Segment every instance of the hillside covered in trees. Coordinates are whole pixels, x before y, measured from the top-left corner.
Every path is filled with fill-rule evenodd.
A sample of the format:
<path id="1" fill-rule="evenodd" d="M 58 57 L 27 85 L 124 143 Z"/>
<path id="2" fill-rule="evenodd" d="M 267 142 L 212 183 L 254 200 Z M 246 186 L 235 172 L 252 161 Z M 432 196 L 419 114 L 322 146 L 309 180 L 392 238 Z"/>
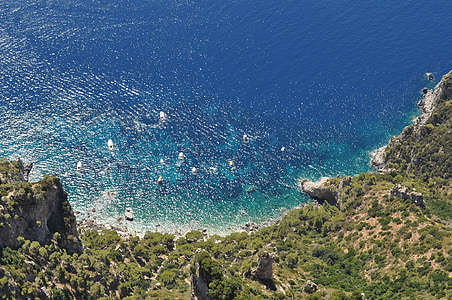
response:
<path id="1" fill-rule="evenodd" d="M 452 297 L 452 134 L 452 76 L 450 72 L 441 82 L 443 88 L 440 100 L 425 124 L 407 127 L 401 135 L 393 138 L 384 153 L 384 161 L 388 168 L 385 173 L 370 172 L 351 177 L 329 179 L 326 184 L 338 200 L 335 205 L 319 201 L 293 211 L 276 224 L 251 233 L 239 232 L 224 236 L 205 236 L 202 232 L 192 231 L 177 240 L 173 235 L 149 231 L 142 237 L 121 238 L 115 230 L 79 228 L 78 235 L 83 244 L 83 251 L 67 251 L 64 240 L 77 238 L 73 235 L 50 231 L 44 243 L 18 236 L 16 246 L 3 245 L 0 251 L 0 298 L 5 299 L 197 299 L 448 299 Z M 20 218 L 20 203 L 37 195 L 31 184 L 21 181 L 13 182 L 2 180 L 0 184 L 0 231 L 11 225 L 11 219 Z M 2 179 L 18 172 L 16 164 L 2 160 L 1 165 Z M 71 212 L 67 210 L 66 227 L 70 229 Z M 21 188 L 29 192 L 16 192 L 13 198 L 8 195 Z M 41 188 L 39 194 L 47 191 Z M 57 179 L 45 178 L 53 182 Z"/>

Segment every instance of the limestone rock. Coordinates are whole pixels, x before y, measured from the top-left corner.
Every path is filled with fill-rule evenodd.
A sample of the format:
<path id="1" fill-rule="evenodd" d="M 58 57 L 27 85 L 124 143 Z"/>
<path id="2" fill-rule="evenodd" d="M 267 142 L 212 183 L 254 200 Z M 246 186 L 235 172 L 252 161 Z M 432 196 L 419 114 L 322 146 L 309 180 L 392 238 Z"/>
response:
<path id="1" fill-rule="evenodd" d="M 452 75 L 452 71 L 445 75 L 441 81 L 437 84 L 433 90 L 428 90 L 424 95 L 423 99 L 420 100 L 418 104 L 422 114 L 416 120 L 415 118 L 414 124 L 419 125 L 425 125 L 428 119 L 431 115 L 433 111 L 441 97 L 448 98 L 452 94 L 451 90 L 446 87 L 446 80 L 444 79 L 449 79 Z"/>
<path id="2" fill-rule="evenodd" d="M 0 172 L 0 183 L 8 183 L 12 184 L 18 182 L 28 181 L 29 175 L 33 167 L 33 163 L 28 163 L 24 164 L 22 160 L 18 159 L 14 162 L 10 162 L 4 159 L 0 162 L 4 168 L 2 172 Z"/>
<path id="3" fill-rule="evenodd" d="M 418 206 L 423 207 L 425 206 L 424 198 L 422 194 L 418 192 L 409 192 L 407 188 L 407 187 L 404 186 L 400 184 L 395 184 L 392 188 L 390 192 L 393 196 L 399 197 L 403 199 L 410 200 L 415 204 Z"/>
<path id="4" fill-rule="evenodd" d="M 254 273 L 254 278 L 261 281 L 270 280 L 272 280 L 273 273 L 272 272 L 272 268 L 274 260 L 274 256 L 272 254 L 268 253 L 264 253 L 264 254 L 259 256 L 258 259 L 258 266 Z"/>
<path id="5" fill-rule="evenodd" d="M 208 293 L 209 291 L 209 285 L 210 281 L 209 278 L 209 274 L 207 274 L 201 270 L 200 269 L 198 262 L 196 265 L 196 274 L 193 274 L 192 277 L 190 284 L 191 286 L 191 295 L 190 299 L 193 300 L 210 300 L 210 297 Z"/>
<path id="6" fill-rule="evenodd" d="M 307 179 L 301 181 L 300 184 L 302 191 L 312 198 L 321 202 L 326 201 L 335 206 L 337 202 L 333 192 L 325 185 L 326 181 L 330 178 L 326 177 L 322 177 L 319 181 L 315 182 L 311 181 Z"/>
<path id="7" fill-rule="evenodd" d="M 18 161 L 20 173 L 20 181 L 27 181 L 27 183 L 29 179 L 29 175 L 33 167 L 33 163 L 31 162 L 24 164 L 21 159 L 16 160 Z"/>
<path id="8" fill-rule="evenodd" d="M 385 172 L 389 169 L 384 157 L 385 151 L 387 147 L 388 146 L 383 146 L 376 151 L 372 159 L 371 160 L 371 165 L 376 168 L 378 172 Z"/>
<path id="9" fill-rule="evenodd" d="M 193 280 L 192 281 L 192 289 L 191 300 L 209 300 L 210 298 L 208 294 L 208 284 L 205 278 L 201 277 L 198 277 Z"/>
<path id="10" fill-rule="evenodd" d="M 0 198 L 0 246 L 6 246 L 17 249 L 20 245 L 18 239 L 19 236 L 25 239 L 37 241 L 41 244 L 45 244 L 47 239 L 52 237 L 55 232 L 59 233 L 61 237 L 59 241 L 60 246 L 66 249 L 68 253 L 82 253 L 82 245 L 77 232 L 75 218 L 74 214 L 67 199 L 67 194 L 64 190 L 60 180 L 54 176 L 47 176 L 42 180 L 33 184 L 24 181 L 23 166 L 21 162 L 11 162 L 1 161 L 2 166 L 1 183 L 5 183 L 4 178 L 10 184 L 7 188 L 7 195 Z"/>
<path id="11" fill-rule="evenodd" d="M 128 208 L 124 214 L 125 219 L 128 221 L 133 221 L 134 218 L 133 213 L 131 210 L 131 209 Z"/>
<path id="12" fill-rule="evenodd" d="M 303 291 L 309 294 L 311 294 L 317 291 L 318 289 L 318 288 L 317 284 L 316 284 L 310 280 L 308 280 L 303 287 Z"/>

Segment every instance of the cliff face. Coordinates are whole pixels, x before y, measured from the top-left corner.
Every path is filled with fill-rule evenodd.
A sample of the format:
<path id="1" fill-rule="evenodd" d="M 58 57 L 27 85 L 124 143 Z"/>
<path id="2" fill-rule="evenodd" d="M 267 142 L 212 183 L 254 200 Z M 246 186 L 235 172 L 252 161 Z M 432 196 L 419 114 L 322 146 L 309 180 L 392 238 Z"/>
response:
<path id="1" fill-rule="evenodd" d="M 222 274 L 216 274 L 216 276 L 212 274 L 212 270 L 211 265 L 212 262 L 210 257 L 207 252 L 203 252 L 198 255 L 197 259 L 194 264 L 194 267 L 192 271 L 191 286 L 191 293 L 190 300 L 210 300 L 211 298 L 209 294 L 209 285 L 212 281 L 214 277 L 218 277 Z"/>
<path id="2" fill-rule="evenodd" d="M 18 237 L 22 237 L 27 240 L 35 240 L 44 245 L 57 231 L 61 235 L 59 241 L 60 246 L 66 249 L 68 253 L 82 253 L 82 245 L 77 233 L 74 214 L 67 199 L 67 193 L 65 192 L 59 179 L 54 176 L 49 176 L 45 175 L 43 180 L 33 184 L 27 182 L 30 166 L 24 166 L 20 160 L 13 162 L 2 160 L 0 163 L 0 242 L 0 246 L 7 246 L 13 248 L 19 247 Z"/>
<path id="3" fill-rule="evenodd" d="M 302 191 L 312 198 L 321 202 L 326 201 L 333 205 L 336 205 L 337 201 L 333 193 L 325 184 L 329 177 L 322 177 L 319 181 L 315 182 L 306 179 L 299 182 L 300 188 L 301 186 Z"/>
<path id="4" fill-rule="evenodd" d="M 351 177 L 347 176 L 343 178 L 341 178 L 337 184 L 327 183 L 330 178 L 326 177 L 322 177 L 319 181 L 315 182 L 306 179 L 299 181 L 299 185 L 303 192 L 307 194 L 310 197 L 316 200 L 322 205 L 325 200 L 331 205 L 338 206 L 336 207 L 340 208 L 342 203 L 342 198 L 344 194 L 345 188 L 350 185 Z"/>

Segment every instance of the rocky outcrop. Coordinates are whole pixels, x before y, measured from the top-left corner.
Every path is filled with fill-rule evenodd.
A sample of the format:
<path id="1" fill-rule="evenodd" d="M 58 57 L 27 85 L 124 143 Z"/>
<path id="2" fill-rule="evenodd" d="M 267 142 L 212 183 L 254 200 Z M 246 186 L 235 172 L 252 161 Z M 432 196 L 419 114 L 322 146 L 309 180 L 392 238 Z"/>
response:
<path id="1" fill-rule="evenodd" d="M 33 163 L 31 162 L 25 164 L 21 164 L 21 171 L 23 178 L 23 180 L 28 182 L 29 180 L 29 175 L 33 167 Z"/>
<path id="2" fill-rule="evenodd" d="M 268 280 L 272 280 L 273 272 L 272 274 L 273 269 L 272 268 L 274 260 L 274 256 L 272 254 L 268 253 L 264 253 L 258 257 L 258 265 L 256 270 L 255 270 L 253 275 L 255 279 L 262 281 Z"/>
<path id="3" fill-rule="evenodd" d="M 407 187 L 404 186 L 400 184 L 395 184 L 392 188 L 390 192 L 393 196 L 399 197 L 406 200 L 410 200 L 416 205 L 421 207 L 425 207 L 425 205 L 424 198 L 422 194 L 418 192 L 409 192 Z"/>
<path id="4" fill-rule="evenodd" d="M 191 284 L 191 300 L 209 300 L 210 298 L 208 294 L 209 289 L 208 284 L 209 284 L 208 279 L 203 272 L 199 273 L 199 267 L 196 275 L 192 277 Z"/>
<path id="5" fill-rule="evenodd" d="M 318 288 L 317 284 L 316 284 L 310 280 L 308 280 L 303 287 L 303 291 L 309 294 L 311 294 L 317 291 L 318 289 Z"/>
<path id="6" fill-rule="evenodd" d="M 425 125 L 441 98 L 449 98 L 452 94 L 452 89 L 448 86 L 452 76 L 452 69 L 448 74 L 444 75 L 441 81 L 437 84 L 433 90 L 428 90 L 418 104 L 421 111 L 421 115 L 415 119 L 413 123 L 416 125 Z"/>
<path id="7" fill-rule="evenodd" d="M 449 87 L 452 75 L 452 70 L 448 74 L 444 75 L 441 81 L 437 84 L 433 90 L 423 90 L 423 98 L 419 101 L 418 106 L 422 114 L 413 120 L 416 130 L 426 125 L 427 121 L 431 116 L 433 112 L 439 101 L 443 98 L 449 98 L 452 94 L 452 89 Z M 386 172 L 391 171 L 387 163 L 385 156 L 385 151 L 388 146 L 383 146 L 376 151 L 371 161 L 371 165 L 379 172 Z M 403 130 L 401 134 L 396 136 L 392 137 L 389 143 L 396 143 L 403 139 L 409 127 L 409 126 Z"/>
<path id="8" fill-rule="evenodd" d="M 379 172 L 385 172 L 389 171 L 389 168 L 386 162 L 385 157 L 385 153 L 387 146 L 388 145 L 386 145 L 382 147 L 378 149 L 377 149 L 374 155 L 371 160 L 371 165 Z"/>
<path id="9" fill-rule="evenodd" d="M 1 162 L 2 168 L 0 172 L 0 184 L 8 183 L 12 184 L 18 182 L 28 181 L 30 173 L 33 167 L 33 163 L 28 163 L 24 164 L 21 159 L 18 159 L 14 162 L 9 162 L 3 158 Z"/>
<path id="10" fill-rule="evenodd" d="M 219 275 L 218 270 L 214 270 L 213 265 L 216 264 L 207 252 L 203 251 L 200 251 L 195 258 L 194 264 L 191 268 L 192 276 L 190 284 L 191 286 L 191 293 L 190 300 L 210 300 L 211 298 L 209 294 L 209 284 L 215 279 L 219 280 L 222 276 L 221 272 Z"/>
<path id="11" fill-rule="evenodd" d="M 344 188 L 350 185 L 351 180 L 351 176 L 344 176 L 337 185 L 331 184 L 327 184 L 329 177 L 322 177 L 319 181 L 315 182 L 305 179 L 306 180 L 301 180 L 299 184 L 303 192 L 307 194 L 310 197 L 316 200 L 321 204 L 325 201 L 340 208 L 342 201 L 342 197 L 344 193 Z"/>
<path id="12" fill-rule="evenodd" d="M 302 190 L 305 193 L 310 197 L 321 202 L 328 201 L 331 205 L 336 205 L 337 201 L 333 193 L 325 183 L 330 178 L 326 177 L 322 177 L 319 181 L 316 182 L 306 179 L 303 180 L 299 183 Z"/>
<path id="13" fill-rule="evenodd" d="M 67 198 L 67 194 L 64 190 L 60 180 L 54 176 L 49 176 L 45 175 L 43 180 L 33 184 L 26 181 L 28 174 L 26 170 L 31 168 L 24 167 L 21 161 L 13 162 L 9 162 L 4 160 L 0 162 L 0 193 L 1 197 L 0 202 L 0 246 L 7 246 L 12 248 L 16 248 L 20 246 L 18 237 L 22 237 L 27 240 L 34 240 L 44 245 L 57 231 L 59 238 L 58 242 L 61 247 L 66 249 L 68 253 L 81 253 L 83 248 L 76 229 L 75 217 Z"/>

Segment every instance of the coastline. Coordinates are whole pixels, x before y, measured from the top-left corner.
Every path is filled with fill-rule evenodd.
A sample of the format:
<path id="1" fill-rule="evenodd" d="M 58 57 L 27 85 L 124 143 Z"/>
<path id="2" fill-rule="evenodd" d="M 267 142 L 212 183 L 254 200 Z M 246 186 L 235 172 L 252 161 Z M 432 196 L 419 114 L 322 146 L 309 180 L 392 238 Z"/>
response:
<path id="1" fill-rule="evenodd" d="M 180 230 L 173 232 L 163 230 L 159 231 L 157 227 L 153 232 L 159 232 L 166 234 L 171 234 L 175 236 L 175 240 L 185 236 L 190 231 L 201 231 L 205 240 L 209 239 L 211 236 L 216 235 L 223 237 L 233 233 L 238 233 L 245 232 L 248 234 L 259 231 L 263 228 L 276 225 L 288 214 L 292 211 L 305 208 L 303 204 L 302 206 L 297 206 L 286 210 L 277 217 L 273 219 L 269 219 L 265 222 L 259 224 L 254 222 L 247 222 L 237 230 L 228 230 L 228 232 L 209 232 L 206 228 L 202 227 L 197 228 L 193 227 L 183 228 Z M 107 221 L 105 223 L 97 221 L 97 218 L 93 220 L 88 219 L 88 216 L 84 216 L 79 219 L 77 218 L 76 224 L 79 231 L 83 232 L 87 230 L 95 230 L 99 232 L 105 229 L 108 230 L 113 230 L 117 232 L 120 237 L 125 239 L 136 236 L 143 237 L 148 230 L 144 232 L 132 230 L 131 228 L 127 226 L 127 223 L 119 222 L 115 225 L 113 225 Z M 75 211 L 76 216 L 80 214 L 80 212 Z M 117 217 L 123 219 L 123 217 Z"/>
<path id="2" fill-rule="evenodd" d="M 426 88 L 423 89 L 423 97 L 417 104 L 421 112 L 421 114 L 412 121 L 412 124 L 405 126 L 400 134 L 393 136 L 386 145 L 375 150 L 370 162 L 371 166 L 375 168 L 377 172 L 382 173 L 391 171 L 391 168 L 387 165 L 385 157 L 385 152 L 388 146 L 392 143 L 396 143 L 404 139 L 407 128 L 414 126 L 415 130 L 427 125 L 426 124 L 443 95 L 450 96 L 445 91 L 445 79 L 452 77 L 452 70 L 445 74 L 434 88 L 430 90 Z M 336 199 L 335 193 L 326 184 L 328 177 L 321 177 L 318 181 L 314 182 L 310 180 L 302 178 L 299 179 L 298 184 L 302 191 L 315 201 L 319 200 L 320 202 L 327 201 L 331 204 L 336 205 L 340 205 L 340 199 Z M 427 79 L 431 80 L 428 74 L 432 75 L 427 72 Z M 343 180 L 340 184 L 347 184 Z"/>
<path id="3" fill-rule="evenodd" d="M 425 126 L 427 121 L 435 108 L 443 92 L 444 78 L 452 75 L 452 70 L 444 76 L 433 89 L 428 90 L 424 93 L 422 98 L 417 104 L 422 113 L 414 119 L 412 124 L 408 125 L 403 129 L 401 134 L 393 136 L 386 145 L 377 149 L 369 163 L 379 172 L 385 172 L 390 171 L 389 167 L 386 165 L 384 157 L 385 151 L 388 145 L 403 138 L 405 129 L 410 126 L 420 127 Z M 305 206 L 301 205 L 284 211 L 277 217 L 258 224 L 253 222 L 247 222 L 240 226 L 240 229 L 234 230 L 224 230 L 227 232 L 209 232 L 206 228 L 193 226 L 182 228 L 174 232 L 167 232 L 161 229 L 161 232 L 166 233 L 173 234 L 176 239 L 185 236 L 186 233 L 194 230 L 203 232 L 205 240 L 213 235 L 225 236 L 235 232 L 247 232 L 248 234 L 258 231 L 263 228 L 277 224 L 289 213 L 294 210 L 301 209 Z M 117 218 L 117 224 L 111 224 L 107 222 L 100 222 L 95 219 L 90 219 L 89 213 L 77 220 L 77 227 L 81 230 L 92 229 L 100 231 L 103 229 L 114 230 L 123 238 L 128 238 L 134 236 L 142 236 L 146 233 L 133 230 L 127 226 L 128 222 L 134 222 L 125 220 L 124 215 Z M 304 193 L 312 199 L 319 198 L 318 193 L 321 193 L 325 179 L 321 179 L 315 183 L 307 179 L 299 178 L 297 185 L 300 189 L 300 193 Z M 310 190 L 314 186 L 316 190 L 314 194 Z M 157 225 L 154 231 L 159 231 Z M 329 203 L 332 199 L 327 199 Z"/>
<path id="4" fill-rule="evenodd" d="M 373 167 L 379 172 L 387 172 L 391 169 L 386 165 L 385 158 L 385 151 L 387 147 L 390 143 L 400 141 L 398 140 L 403 139 L 406 128 L 410 126 L 414 126 L 417 128 L 425 126 L 433 111 L 436 107 L 439 100 L 444 90 L 444 78 L 452 76 L 452 70 L 445 74 L 442 78 L 436 85 L 433 89 L 428 89 L 424 92 L 423 97 L 417 104 L 421 112 L 421 114 L 413 120 L 412 124 L 406 126 L 399 135 L 392 136 L 387 144 L 377 149 L 374 154 L 370 162 Z"/>

